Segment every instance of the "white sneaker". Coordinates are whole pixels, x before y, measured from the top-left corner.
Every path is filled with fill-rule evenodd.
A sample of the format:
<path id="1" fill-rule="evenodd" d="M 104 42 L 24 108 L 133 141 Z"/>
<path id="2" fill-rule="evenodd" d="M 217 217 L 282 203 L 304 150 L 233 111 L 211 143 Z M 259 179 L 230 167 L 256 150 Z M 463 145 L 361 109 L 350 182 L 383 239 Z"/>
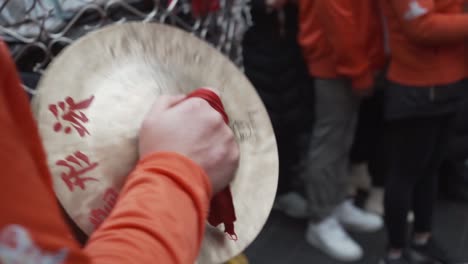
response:
<path id="1" fill-rule="evenodd" d="M 415 218 L 414 213 L 415 212 L 411 211 L 409 212 L 408 213 L 407 218 L 407 222 L 409 223 L 413 223 Z"/>
<path id="2" fill-rule="evenodd" d="M 308 217 L 307 210 L 307 201 L 301 195 L 296 192 L 289 192 L 285 194 L 277 197 L 273 208 L 279 210 L 290 217 L 295 218 L 304 219 Z"/>
<path id="3" fill-rule="evenodd" d="M 337 220 L 332 216 L 317 224 L 309 224 L 306 234 L 306 239 L 308 243 L 324 252 L 330 256 L 340 261 L 350 262 L 359 260 L 363 256 L 363 252 L 360 246 L 352 240 Z"/>
<path id="4" fill-rule="evenodd" d="M 377 215 L 367 212 L 357 207 L 349 199 L 339 206 L 335 211 L 335 216 L 340 223 L 348 228 L 352 230 L 364 232 L 373 232 L 378 230 L 383 227 L 383 221 L 381 217 Z"/>

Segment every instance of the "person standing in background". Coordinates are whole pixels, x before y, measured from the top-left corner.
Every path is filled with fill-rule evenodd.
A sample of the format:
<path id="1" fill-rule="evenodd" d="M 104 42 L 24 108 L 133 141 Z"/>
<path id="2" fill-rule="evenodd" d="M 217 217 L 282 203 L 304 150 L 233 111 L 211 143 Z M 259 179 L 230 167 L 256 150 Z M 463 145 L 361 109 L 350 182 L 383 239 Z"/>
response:
<path id="1" fill-rule="evenodd" d="M 387 77 L 390 83 L 385 92 L 385 113 L 388 150 L 387 148 L 388 167 L 385 190 L 385 217 L 389 240 L 389 249 L 382 262 L 386 264 L 404 264 L 411 263 L 410 254 L 405 251 L 408 245 L 407 236 L 407 215 L 409 210 L 413 210 L 415 218 L 411 245 L 411 249 L 428 259 L 446 264 L 455 262 L 451 259 L 453 255 L 444 251 L 432 235 L 432 223 L 434 204 L 438 188 L 437 179 L 437 172 L 446 153 L 449 140 L 454 132 L 452 124 L 459 106 L 467 91 L 467 84 L 465 80 L 467 74 L 466 53 L 466 42 L 468 38 L 468 15 L 463 13 L 463 1 L 455 0 L 382 0 L 382 7 L 388 22 L 390 42 L 392 57 Z"/>
<path id="2" fill-rule="evenodd" d="M 299 166 L 307 149 L 308 140 L 313 122 L 313 80 L 308 73 L 300 48 L 297 42 L 298 24 L 298 11 L 297 4 L 290 0 L 253 0 L 251 10 L 253 25 L 246 33 L 243 40 L 243 58 L 245 73 L 258 92 L 264 103 L 271 119 L 277 141 L 280 166 L 278 189 L 274 208 L 293 218 L 306 218 L 306 201 L 304 197 L 302 188 L 298 188 L 299 172 Z"/>
<path id="3" fill-rule="evenodd" d="M 364 1 L 342 0 L 299 0 L 300 26 L 299 41 L 311 75 L 315 78 L 315 121 L 307 158 L 303 174 L 308 200 L 309 225 L 306 234 L 307 242 L 341 261 L 354 261 L 360 259 L 363 254 L 361 247 L 349 237 L 343 227 L 350 227 L 364 231 L 374 231 L 382 228 L 383 222 L 380 217 L 365 212 L 355 206 L 347 197 L 349 174 L 349 155 L 356 127 L 360 98 L 371 94 L 376 73 L 383 68 L 386 58 L 384 48 L 384 40 L 380 13 L 377 1 L 373 0 Z"/>
<path id="4" fill-rule="evenodd" d="M 383 116 L 384 98 L 383 94 L 386 84 L 383 79 L 384 75 L 382 71 L 378 78 L 380 80 L 376 82 L 372 96 L 366 98 L 361 101 L 356 132 L 350 155 L 351 165 L 351 192 L 354 196 L 354 200 L 355 204 L 370 212 L 383 216 L 383 200 L 385 179 L 384 136 L 384 120 Z"/>

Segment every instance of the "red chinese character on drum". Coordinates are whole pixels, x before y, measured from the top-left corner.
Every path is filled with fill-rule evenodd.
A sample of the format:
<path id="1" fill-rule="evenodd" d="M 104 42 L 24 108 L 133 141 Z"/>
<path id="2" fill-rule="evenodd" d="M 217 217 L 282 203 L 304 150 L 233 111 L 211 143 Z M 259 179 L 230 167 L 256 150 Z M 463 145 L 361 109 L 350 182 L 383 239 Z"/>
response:
<path id="1" fill-rule="evenodd" d="M 89 121 L 86 115 L 81 111 L 88 108 L 91 104 L 95 96 L 91 96 L 90 98 L 83 100 L 79 102 L 75 102 L 73 98 L 69 97 L 65 98 L 65 101 L 61 101 L 56 104 L 49 105 L 49 111 L 54 115 L 57 120 L 53 127 L 54 131 L 57 132 L 61 131 L 63 129 L 66 134 L 70 134 L 72 130 L 71 126 L 76 130 L 81 137 L 84 137 L 87 133 L 89 136 L 89 132 L 83 124 Z M 62 124 L 66 122 L 66 125 Z"/>
<path id="2" fill-rule="evenodd" d="M 90 214 L 89 219 L 90 223 L 94 226 L 95 229 L 97 229 L 107 217 L 110 213 L 112 209 L 115 205 L 117 200 L 118 194 L 113 188 L 108 188 L 102 198 L 105 204 L 102 208 L 93 209 Z"/>
<path id="3" fill-rule="evenodd" d="M 68 172 L 62 172 L 61 175 L 62 180 L 64 181 L 70 191 L 73 191 L 75 186 L 76 186 L 85 191 L 86 187 L 85 182 L 90 181 L 98 181 L 97 179 L 90 177 L 85 177 L 86 174 L 98 166 L 97 162 L 91 163 L 87 155 L 79 151 L 78 151 L 71 155 L 67 156 L 64 160 L 60 160 L 56 162 L 56 165 L 62 166 L 68 169 Z"/>

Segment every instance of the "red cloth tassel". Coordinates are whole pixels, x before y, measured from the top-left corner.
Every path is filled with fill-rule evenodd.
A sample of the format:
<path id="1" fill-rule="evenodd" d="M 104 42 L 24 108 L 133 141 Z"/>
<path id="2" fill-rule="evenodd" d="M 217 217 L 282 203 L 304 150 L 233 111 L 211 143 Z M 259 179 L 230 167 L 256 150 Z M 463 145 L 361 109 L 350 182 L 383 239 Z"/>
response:
<path id="1" fill-rule="evenodd" d="M 208 14 L 210 12 L 214 12 L 219 10 L 220 8 L 220 4 L 219 0 L 192 0 L 192 8 L 194 16 L 204 16 Z"/>
<path id="2" fill-rule="evenodd" d="M 237 236 L 235 232 L 234 226 L 234 222 L 236 221 L 235 209 L 233 204 L 232 195 L 229 186 L 222 191 L 214 196 L 211 202 L 210 213 L 208 218 L 208 222 L 215 227 L 222 223 L 223 223 L 225 228 L 225 232 L 228 233 L 233 240 L 237 240 Z M 207 101 L 215 110 L 221 114 L 226 124 L 229 124 L 229 119 L 225 111 L 222 103 L 218 95 L 211 91 L 206 89 L 201 88 L 194 91 L 187 96 L 187 98 L 192 98 L 194 97 L 201 98 Z"/>
<path id="3" fill-rule="evenodd" d="M 208 15 L 207 14 L 210 12 L 214 12 L 219 10 L 220 8 L 220 1 L 218 0 L 192 0 L 192 10 L 193 14 L 195 17 Z M 172 1 L 173 0 L 169 0 L 169 5 Z"/>

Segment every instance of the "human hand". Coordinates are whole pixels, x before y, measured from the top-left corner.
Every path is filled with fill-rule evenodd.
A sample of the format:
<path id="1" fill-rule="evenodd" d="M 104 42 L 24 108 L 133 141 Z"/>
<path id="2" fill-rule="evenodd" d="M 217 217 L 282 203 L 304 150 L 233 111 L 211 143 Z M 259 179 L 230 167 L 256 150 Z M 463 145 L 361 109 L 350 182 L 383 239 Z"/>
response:
<path id="1" fill-rule="evenodd" d="M 265 0 L 266 6 L 270 8 L 277 9 L 281 9 L 288 1 L 289 0 Z"/>
<path id="2" fill-rule="evenodd" d="M 377 75 L 378 77 L 380 72 L 377 71 L 373 72 L 368 72 L 364 75 L 359 76 L 359 78 L 354 78 L 350 79 L 351 84 L 353 92 L 357 97 L 362 98 L 370 97 L 374 94 L 374 90 L 376 83 Z"/>
<path id="3" fill-rule="evenodd" d="M 196 163 L 204 169 L 211 181 L 214 194 L 224 189 L 232 181 L 239 162 L 239 149 L 232 132 L 229 127 L 225 124 L 221 115 L 208 104 L 204 99 L 198 98 L 193 98 L 185 99 L 185 96 L 161 96 L 155 102 L 146 117 L 140 130 L 139 147 L 139 151 L 140 157 L 156 152 L 175 152 L 187 157 Z"/>
<path id="4" fill-rule="evenodd" d="M 363 88 L 357 89 L 353 89 L 354 94 L 358 97 L 361 98 L 365 98 L 373 96 L 374 90 L 373 86 L 370 87 Z"/>

